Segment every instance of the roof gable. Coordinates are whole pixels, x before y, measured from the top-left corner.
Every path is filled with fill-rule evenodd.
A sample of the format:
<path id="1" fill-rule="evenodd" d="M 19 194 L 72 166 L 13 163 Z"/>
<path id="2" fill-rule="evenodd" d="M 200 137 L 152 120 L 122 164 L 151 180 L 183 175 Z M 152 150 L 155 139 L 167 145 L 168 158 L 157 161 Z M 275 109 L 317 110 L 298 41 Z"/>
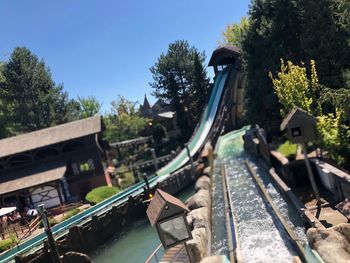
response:
<path id="1" fill-rule="evenodd" d="M 18 153 L 27 151 L 43 147 L 61 142 L 78 138 L 83 137 L 89 135 L 96 134 L 102 131 L 102 121 L 101 116 L 96 116 L 88 118 L 63 124 L 48 128 L 43 129 L 36 131 L 27 133 L 12 137 L 7 138 L 0 140 L 0 158 Z"/>
<path id="2" fill-rule="evenodd" d="M 183 202 L 177 198 L 159 189 L 157 189 L 151 202 L 146 212 L 148 217 L 151 224 L 151 225 L 155 225 L 158 220 L 162 219 L 175 214 L 178 213 L 185 212 L 185 213 L 189 212 L 189 210 Z"/>
<path id="3" fill-rule="evenodd" d="M 237 58 L 240 56 L 241 52 L 240 48 L 231 45 L 228 45 L 224 46 L 220 46 L 216 49 L 214 51 L 212 54 L 212 55 L 208 64 L 208 66 L 212 66 L 226 64 L 227 61 L 232 61 L 236 62 Z"/>
<path id="4" fill-rule="evenodd" d="M 286 116 L 283 120 L 280 126 L 281 131 L 285 130 L 287 127 L 287 126 L 292 124 L 296 121 L 300 121 L 300 119 L 305 119 L 306 121 L 315 122 L 316 120 L 316 118 L 306 111 L 302 109 L 299 107 L 295 106 Z"/>

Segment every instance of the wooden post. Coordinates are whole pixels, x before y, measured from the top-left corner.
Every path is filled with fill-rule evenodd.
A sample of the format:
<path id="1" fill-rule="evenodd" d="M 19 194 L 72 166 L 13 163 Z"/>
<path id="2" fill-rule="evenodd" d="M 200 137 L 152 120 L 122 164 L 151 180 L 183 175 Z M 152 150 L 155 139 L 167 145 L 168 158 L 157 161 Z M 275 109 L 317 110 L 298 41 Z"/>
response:
<path id="1" fill-rule="evenodd" d="M 47 212 L 44 206 L 44 204 L 42 204 L 37 207 L 39 208 L 46 235 L 47 235 L 48 243 L 50 248 L 50 252 L 51 258 L 53 263 L 60 263 L 59 255 L 57 249 L 56 245 L 51 229 L 47 216 Z"/>
<path id="2" fill-rule="evenodd" d="M 306 166 L 309 178 L 315 195 L 315 197 L 317 200 L 317 204 L 321 204 L 320 196 L 319 193 L 314 176 L 312 170 L 307 154 L 307 152 L 304 144 L 300 144 L 301 146 L 304 157 L 304 159 Z"/>
<path id="3" fill-rule="evenodd" d="M 60 190 L 60 186 L 58 180 L 55 184 L 55 187 L 58 193 L 59 198 L 60 202 L 61 207 L 63 204 L 64 206 L 64 200 L 63 202 L 62 194 Z"/>

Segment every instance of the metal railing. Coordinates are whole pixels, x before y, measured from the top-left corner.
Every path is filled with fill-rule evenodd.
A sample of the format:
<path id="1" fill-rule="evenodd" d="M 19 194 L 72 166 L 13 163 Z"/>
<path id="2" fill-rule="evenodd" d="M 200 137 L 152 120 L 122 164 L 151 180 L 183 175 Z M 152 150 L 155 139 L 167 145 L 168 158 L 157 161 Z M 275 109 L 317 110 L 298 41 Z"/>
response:
<path id="1" fill-rule="evenodd" d="M 145 263 L 148 263 L 155 262 L 159 263 L 159 261 L 157 253 L 159 253 L 162 247 L 162 244 L 159 244 L 158 246 L 146 260 Z M 153 261 L 154 260 L 156 261 Z"/>

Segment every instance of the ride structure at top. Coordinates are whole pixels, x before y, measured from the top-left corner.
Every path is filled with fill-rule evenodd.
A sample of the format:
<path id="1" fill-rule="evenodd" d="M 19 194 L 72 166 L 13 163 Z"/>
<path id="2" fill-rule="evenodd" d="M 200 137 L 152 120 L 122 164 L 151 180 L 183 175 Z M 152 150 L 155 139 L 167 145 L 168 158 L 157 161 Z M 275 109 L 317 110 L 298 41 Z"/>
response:
<path id="1" fill-rule="evenodd" d="M 241 68 L 240 51 L 237 47 L 229 46 L 221 46 L 214 51 L 210 60 L 209 65 L 214 67 L 215 76 L 213 88 L 207 105 L 197 126 L 188 144 L 189 153 L 192 159 L 196 158 L 208 141 L 214 144 L 221 132 L 228 127 L 233 128 L 237 128 L 242 122 L 243 102 L 242 75 Z M 113 206 L 119 205 L 127 201 L 130 196 L 134 197 L 144 192 L 145 182 L 140 182 L 125 190 L 58 224 L 53 227 L 52 231 L 55 236 L 63 236 L 73 225 L 81 225 L 89 221 L 93 215 L 101 214 L 109 210 Z M 159 182 L 164 181 L 185 166 L 190 160 L 186 149 L 183 149 L 170 163 L 156 172 L 156 176 L 151 177 L 148 183 L 151 188 L 155 188 Z M 6 262 L 13 259 L 17 253 L 25 253 L 42 245 L 46 237 L 45 233 L 41 233 L 9 250 L 0 256 L 0 262 Z"/>

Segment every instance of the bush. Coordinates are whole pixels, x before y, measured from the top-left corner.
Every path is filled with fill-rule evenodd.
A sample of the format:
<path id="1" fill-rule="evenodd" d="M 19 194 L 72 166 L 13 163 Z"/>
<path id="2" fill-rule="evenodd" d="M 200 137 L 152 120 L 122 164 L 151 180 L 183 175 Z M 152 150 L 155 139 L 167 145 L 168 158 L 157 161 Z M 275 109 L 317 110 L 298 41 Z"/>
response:
<path id="1" fill-rule="evenodd" d="M 134 174 L 131 170 L 130 171 L 126 165 L 121 165 L 117 170 L 117 174 L 119 173 L 121 174 L 117 176 L 120 177 L 118 178 L 123 179 L 123 180 L 120 186 L 122 190 L 128 187 L 129 186 L 133 185 L 135 182 Z"/>
<path id="2" fill-rule="evenodd" d="M 80 211 L 80 209 L 79 208 L 75 208 L 73 209 L 72 209 L 66 212 L 61 221 L 63 221 L 79 213 Z"/>
<path id="3" fill-rule="evenodd" d="M 56 218 L 50 217 L 48 218 L 49 224 L 51 227 L 52 227 L 57 224 L 60 223 L 60 222 L 55 219 Z M 39 228 L 43 228 L 44 226 L 42 222 L 43 221 L 40 221 L 39 226 Z"/>
<path id="4" fill-rule="evenodd" d="M 0 242 L 0 252 L 1 252 L 5 251 L 9 249 L 14 245 L 16 241 L 11 238 L 6 239 L 2 240 Z"/>
<path id="5" fill-rule="evenodd" d="M 87 194 L 85 199 L 89 202 L 93 204 L 96 204 L 116 194 L 120 191 L 120 189 L 116 187 L 102 186 L 97 188 L 96 188 L 91 191 Z"/>
<path id="6" fill-rule="evenodd" d="M 289 157 L 294 156 L 296 154 L 297 150 L 297 145 L 295 144 L 293 144 L 288 141 L 286 141 L 286 142 L 282 144 L 278 147 L 277 151 L 283 154 L 284 156 Z"/>

